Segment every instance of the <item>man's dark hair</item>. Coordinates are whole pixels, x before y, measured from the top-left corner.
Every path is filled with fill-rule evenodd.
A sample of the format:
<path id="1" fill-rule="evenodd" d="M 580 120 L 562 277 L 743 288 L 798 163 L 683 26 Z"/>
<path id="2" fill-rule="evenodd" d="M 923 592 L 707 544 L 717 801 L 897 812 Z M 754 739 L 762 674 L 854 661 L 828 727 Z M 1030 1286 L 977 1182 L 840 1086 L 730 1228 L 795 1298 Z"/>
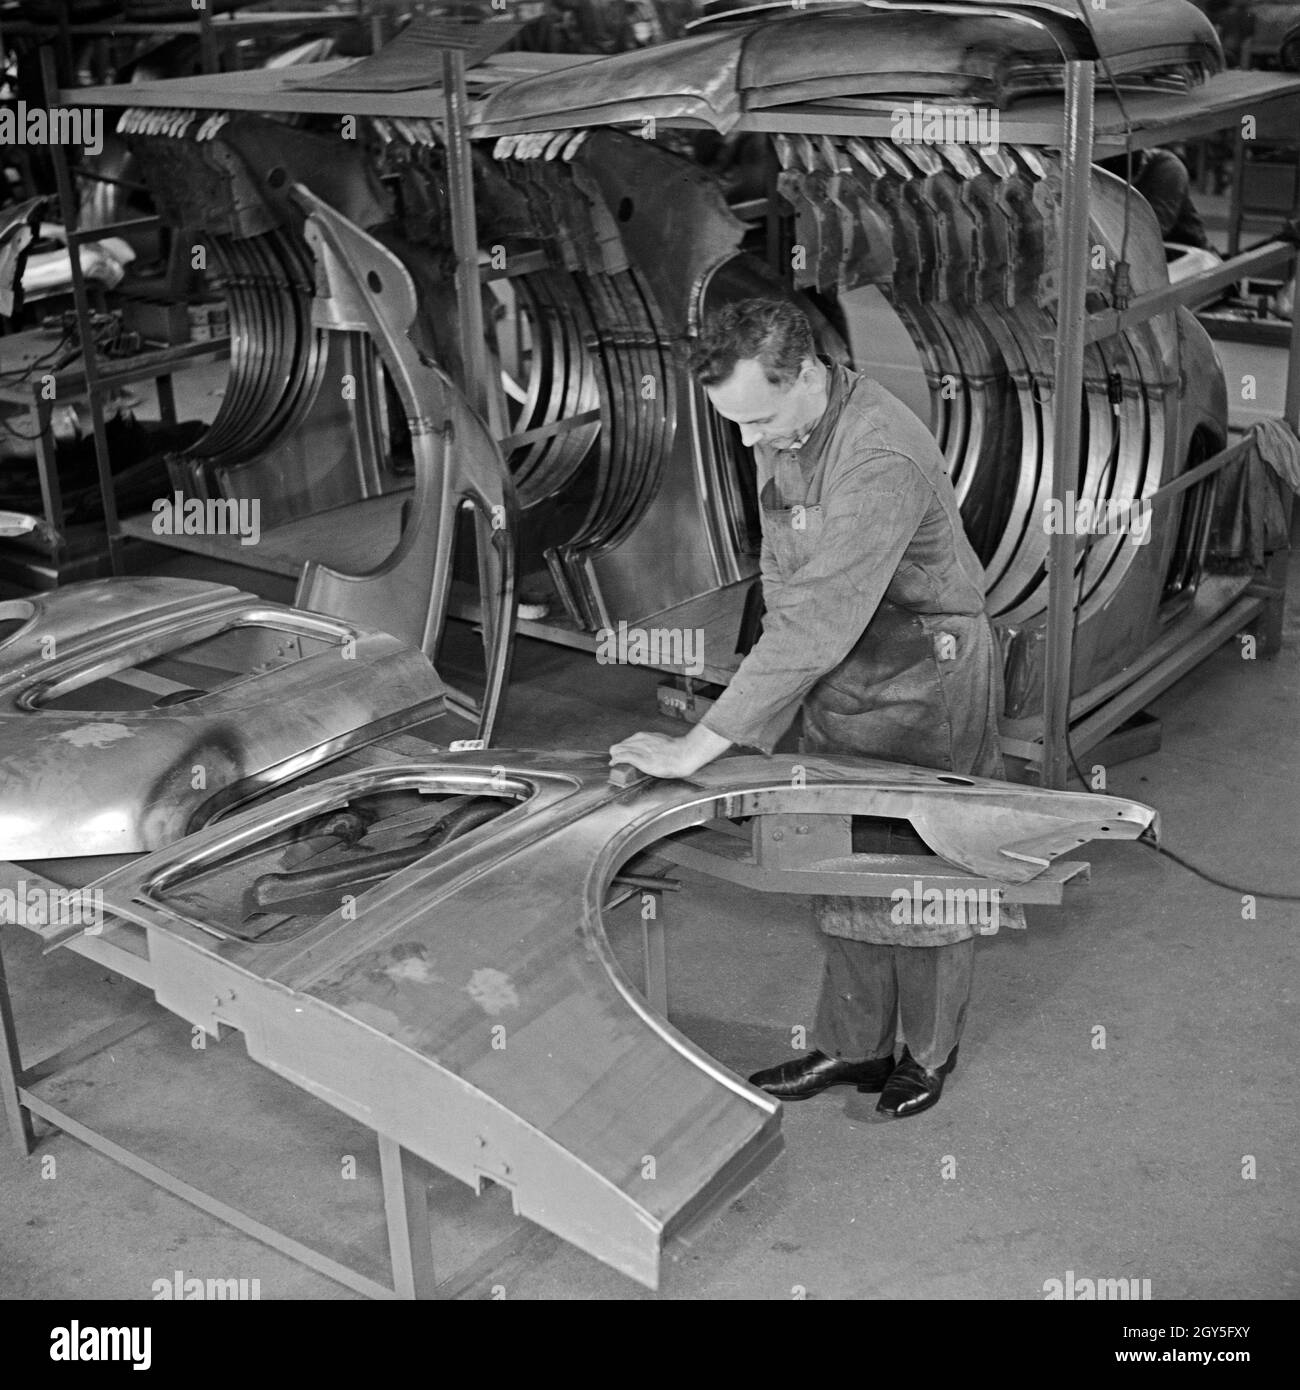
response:
<path id="1" fill-rule="evenodd" d="M 740 359 L 756 359 L 763 369 L 766 379 L 774 385 L 788 385 L 796 379 L 806 359 L 816 357 L 811 326 L 806 316 L 792 304 L 783 300 L 755 298 L 728 305 L 709 317 L 691 356 L 691 369 L 697 381 L 704 386 L 717 385 L 730 377 Z"/>

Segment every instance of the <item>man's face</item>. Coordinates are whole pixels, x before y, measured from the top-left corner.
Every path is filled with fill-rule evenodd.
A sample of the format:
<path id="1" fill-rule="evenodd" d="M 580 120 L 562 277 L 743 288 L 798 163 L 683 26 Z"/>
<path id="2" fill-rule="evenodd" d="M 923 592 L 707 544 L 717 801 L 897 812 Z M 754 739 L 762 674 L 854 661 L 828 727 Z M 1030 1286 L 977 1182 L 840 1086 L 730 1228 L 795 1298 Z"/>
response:
<path id="1" fill-rule="evenodd" d="M 797 379 L 790 384 L 774 384 L 768 381 L 761 365 L 756 359 L 740 359 L 728 379 L 704 389 L 717 413 L 739 425 L 744 444 L 751 447 L 759 442 L 778 449 L 788 448 L 819 418 L 826 405 L 824 382 L 817 364 L 807 359 Z"/>

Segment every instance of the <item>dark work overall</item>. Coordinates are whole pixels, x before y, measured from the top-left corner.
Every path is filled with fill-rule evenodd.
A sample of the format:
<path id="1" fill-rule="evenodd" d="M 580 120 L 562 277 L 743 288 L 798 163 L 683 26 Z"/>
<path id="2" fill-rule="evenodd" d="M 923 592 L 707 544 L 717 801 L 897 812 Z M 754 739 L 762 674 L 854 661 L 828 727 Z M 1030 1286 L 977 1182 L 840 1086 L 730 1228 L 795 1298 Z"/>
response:
<path id="1" fill-rule="evenodd" d="M 1001 698 L 1001 663 L 987 615 L 914 611 L 927 600 L 916 566 L 903 563 L 893 577 L 871 621 L 846 659 L 816 684 L 804 701 L 801 748 L 807 752 L 861 755 L 987 777 L 1004 775 L 996 727 Z M 900 924 L 892 919 L 890 900 L 825 896 L 813 898 L 818 925 L 827 936 L 827 963 L 811 1045 L 828 1056 L 857 1060 L 885 1056 L 894 1051 L 896 1026 L 919 1064 L 933 1070 L 944 1062 L 961 1037 L 972 985 L 975 928 L 966 923 Z M 764 531 L 778 572 L 794 573 L 819 544 L 821 507 L 807 506 L 795 509 L 764 508 Z M 907 821 L 864 820 L 853 827 L 854 852 L 918 855 L 931 853 Z M 1010 908 L 1008 925 L 1023 925 L 1019 911 Z M 826 613 L 826 621 L 843 621 L 842 616 Z"/>

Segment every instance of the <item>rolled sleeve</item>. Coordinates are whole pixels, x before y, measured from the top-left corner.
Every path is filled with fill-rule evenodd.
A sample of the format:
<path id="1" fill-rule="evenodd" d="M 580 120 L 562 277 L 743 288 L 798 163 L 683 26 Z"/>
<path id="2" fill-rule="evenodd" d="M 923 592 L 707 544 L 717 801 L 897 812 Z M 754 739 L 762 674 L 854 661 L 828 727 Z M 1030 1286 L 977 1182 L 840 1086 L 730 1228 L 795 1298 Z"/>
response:
<path id="1" fill-rule="evenodd" d="M 875 613 L 935 495 L 922 470 L 903 454 L 877 453 L 850 463 L 822 494 L 820 535 L 809 537 L 809 555 L 794 572 L 781 575 L 765 540 L 762 568 L 767 609 L 762 636 L 742 662 L 728 688 L 701 722 L 723 738 L 770 753 L 816 682 L 845 660 Z"/>

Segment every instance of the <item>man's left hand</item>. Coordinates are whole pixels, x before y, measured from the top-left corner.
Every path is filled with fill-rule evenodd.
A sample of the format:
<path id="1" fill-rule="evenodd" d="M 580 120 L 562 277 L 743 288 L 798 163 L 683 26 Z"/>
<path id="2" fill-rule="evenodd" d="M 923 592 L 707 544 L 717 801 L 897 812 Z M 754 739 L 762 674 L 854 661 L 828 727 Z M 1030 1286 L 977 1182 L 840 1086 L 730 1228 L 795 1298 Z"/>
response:
<path id="1" fill-rule="evenodd" d="M 668 778 L 683 778 L 689 776 L 731 746 L 730 741 L 697 724 L 689 734 L 679 739 L 649 732 L 639 732 L 610 747 L 611 763 L 627 763 L 653 776 Z"/>

